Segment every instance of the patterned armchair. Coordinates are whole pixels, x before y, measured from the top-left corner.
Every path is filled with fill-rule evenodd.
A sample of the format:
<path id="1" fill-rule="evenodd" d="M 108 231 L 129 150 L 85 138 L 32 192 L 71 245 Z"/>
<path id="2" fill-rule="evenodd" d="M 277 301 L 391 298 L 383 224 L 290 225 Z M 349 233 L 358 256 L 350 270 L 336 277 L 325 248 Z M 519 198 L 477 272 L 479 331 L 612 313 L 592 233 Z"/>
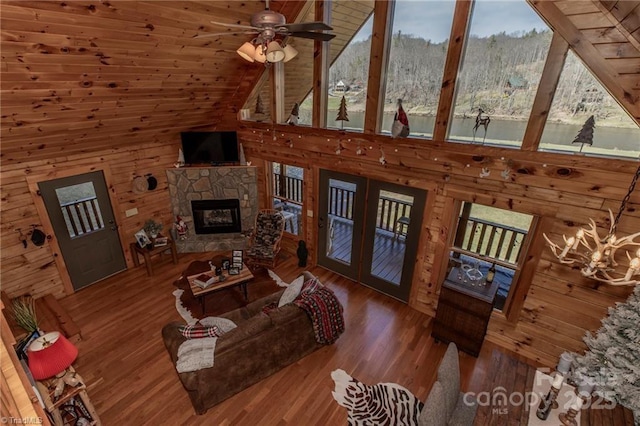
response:
<path id="1" fill-rule="evenodd" d="M 256 220 L 249 247 L 246 253 L 246 260 L 250 265 L 274 267 L 276 262 L 277 255 L 280 250 L 280 244 L 285 226 L 285 219 L 281 212 L 274 210 L 265 209 L 259 211 Z"/>

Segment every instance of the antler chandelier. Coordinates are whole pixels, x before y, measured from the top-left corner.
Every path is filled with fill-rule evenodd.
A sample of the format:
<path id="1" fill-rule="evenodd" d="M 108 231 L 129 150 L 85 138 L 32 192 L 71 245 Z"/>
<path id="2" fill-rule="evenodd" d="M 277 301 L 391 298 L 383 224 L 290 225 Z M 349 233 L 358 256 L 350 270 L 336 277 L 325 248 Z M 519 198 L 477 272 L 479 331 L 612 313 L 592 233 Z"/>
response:
<path id="1" fill-rule="evenodd" d="M 620 218 L 633 192 L 640 175 L 640 165 L 633 178 L 628 191 L 622 202 L 615 219 L 611 210 L 609 210 L 611 225 L 608 233 L 603 239 L 599 236 L 595 222 L 592 218 L 588 229 L 580 228 L 573 237 L 566 238 L 563 234 L 564 248 L 553 242 L 544 234 L 543 235 L 557 259 L 564 264 L 581 266 L 581 274 L 586 277 L 613 285 L 633 285 L 640 284 L 640 280 L 632 278 L 640 276 L 640 241 L 634 241 L 640 236 L 639 232 L 620 238 L 615 235 Z M 618 267 L 625 256 L 620 254 L 619 250 L 624 248 L 628 265 L 625 260 L 626 269 Z M 635 251 L 635 257 L 629 254 L 628 250 Z"/>

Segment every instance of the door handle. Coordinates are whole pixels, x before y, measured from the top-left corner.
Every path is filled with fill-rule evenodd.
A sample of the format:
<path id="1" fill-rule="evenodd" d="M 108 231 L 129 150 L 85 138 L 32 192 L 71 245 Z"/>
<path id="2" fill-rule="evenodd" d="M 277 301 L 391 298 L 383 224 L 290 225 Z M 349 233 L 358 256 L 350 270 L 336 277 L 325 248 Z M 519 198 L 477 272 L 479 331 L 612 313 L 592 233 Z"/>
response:
<path id="1" fill-rule="evenodd" d="M 116 225 L 112 226 L 111 229 L 112 231 L 116 231 L 118 228 L 118 226 Z"/>
<path id="2" fill-rule="evenodd" d="M 108 223 L 110 224 L 114 224 L 114 220 L 112 219 L 113 220 L 109 220 Z"/>
<path id="3" fill-rule="evenodd" d="M 322 216 L 320 216 L 318 220 L 318 228 L 322 229 L 323 227 L 324 229 L 324 217 Z"/>

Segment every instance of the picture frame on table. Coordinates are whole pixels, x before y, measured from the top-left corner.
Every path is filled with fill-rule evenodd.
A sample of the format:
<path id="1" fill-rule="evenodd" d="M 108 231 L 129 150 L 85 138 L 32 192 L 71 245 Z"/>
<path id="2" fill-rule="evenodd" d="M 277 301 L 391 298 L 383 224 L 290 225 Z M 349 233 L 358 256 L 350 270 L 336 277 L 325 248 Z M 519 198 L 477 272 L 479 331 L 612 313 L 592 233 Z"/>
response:
<path id="1" fill-rule="evenodd" d="M 152 243 L 151 240 L 144 230 L 145 229 L 142 229 L 135 233 L 135 237 L 138 245 L 140 248 L 144 248 L 148 245 Z"/>
<path id="2" fill-rule="evenodd" d="M 233 266 L 231 266 L 228 271 L 229 275 L 239 275 L 240 273 L 240 268 Z"/>
<path id="3" fill-rule="evenodd" d="M 237 267 L 238 269 L 242 269 L 243 267 L 243 250 L 233 250 L 232 253 L 232 257 L 231 266 L 233 267 Z"/>

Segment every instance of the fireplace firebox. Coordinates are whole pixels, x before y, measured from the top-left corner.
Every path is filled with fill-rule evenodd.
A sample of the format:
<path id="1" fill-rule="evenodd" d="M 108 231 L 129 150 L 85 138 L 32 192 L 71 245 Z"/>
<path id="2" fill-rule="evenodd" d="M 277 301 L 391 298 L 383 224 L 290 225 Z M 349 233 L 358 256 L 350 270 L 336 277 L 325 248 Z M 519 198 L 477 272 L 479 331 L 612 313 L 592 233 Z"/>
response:
<path id="1" fill-rule="evenodd" d="M 195 232 L 197 234 L 241 233 L 240 201 L 237 199 L 224 199 L 222 200 L 192 200 L 191 204 L 193 216 Z"/>

